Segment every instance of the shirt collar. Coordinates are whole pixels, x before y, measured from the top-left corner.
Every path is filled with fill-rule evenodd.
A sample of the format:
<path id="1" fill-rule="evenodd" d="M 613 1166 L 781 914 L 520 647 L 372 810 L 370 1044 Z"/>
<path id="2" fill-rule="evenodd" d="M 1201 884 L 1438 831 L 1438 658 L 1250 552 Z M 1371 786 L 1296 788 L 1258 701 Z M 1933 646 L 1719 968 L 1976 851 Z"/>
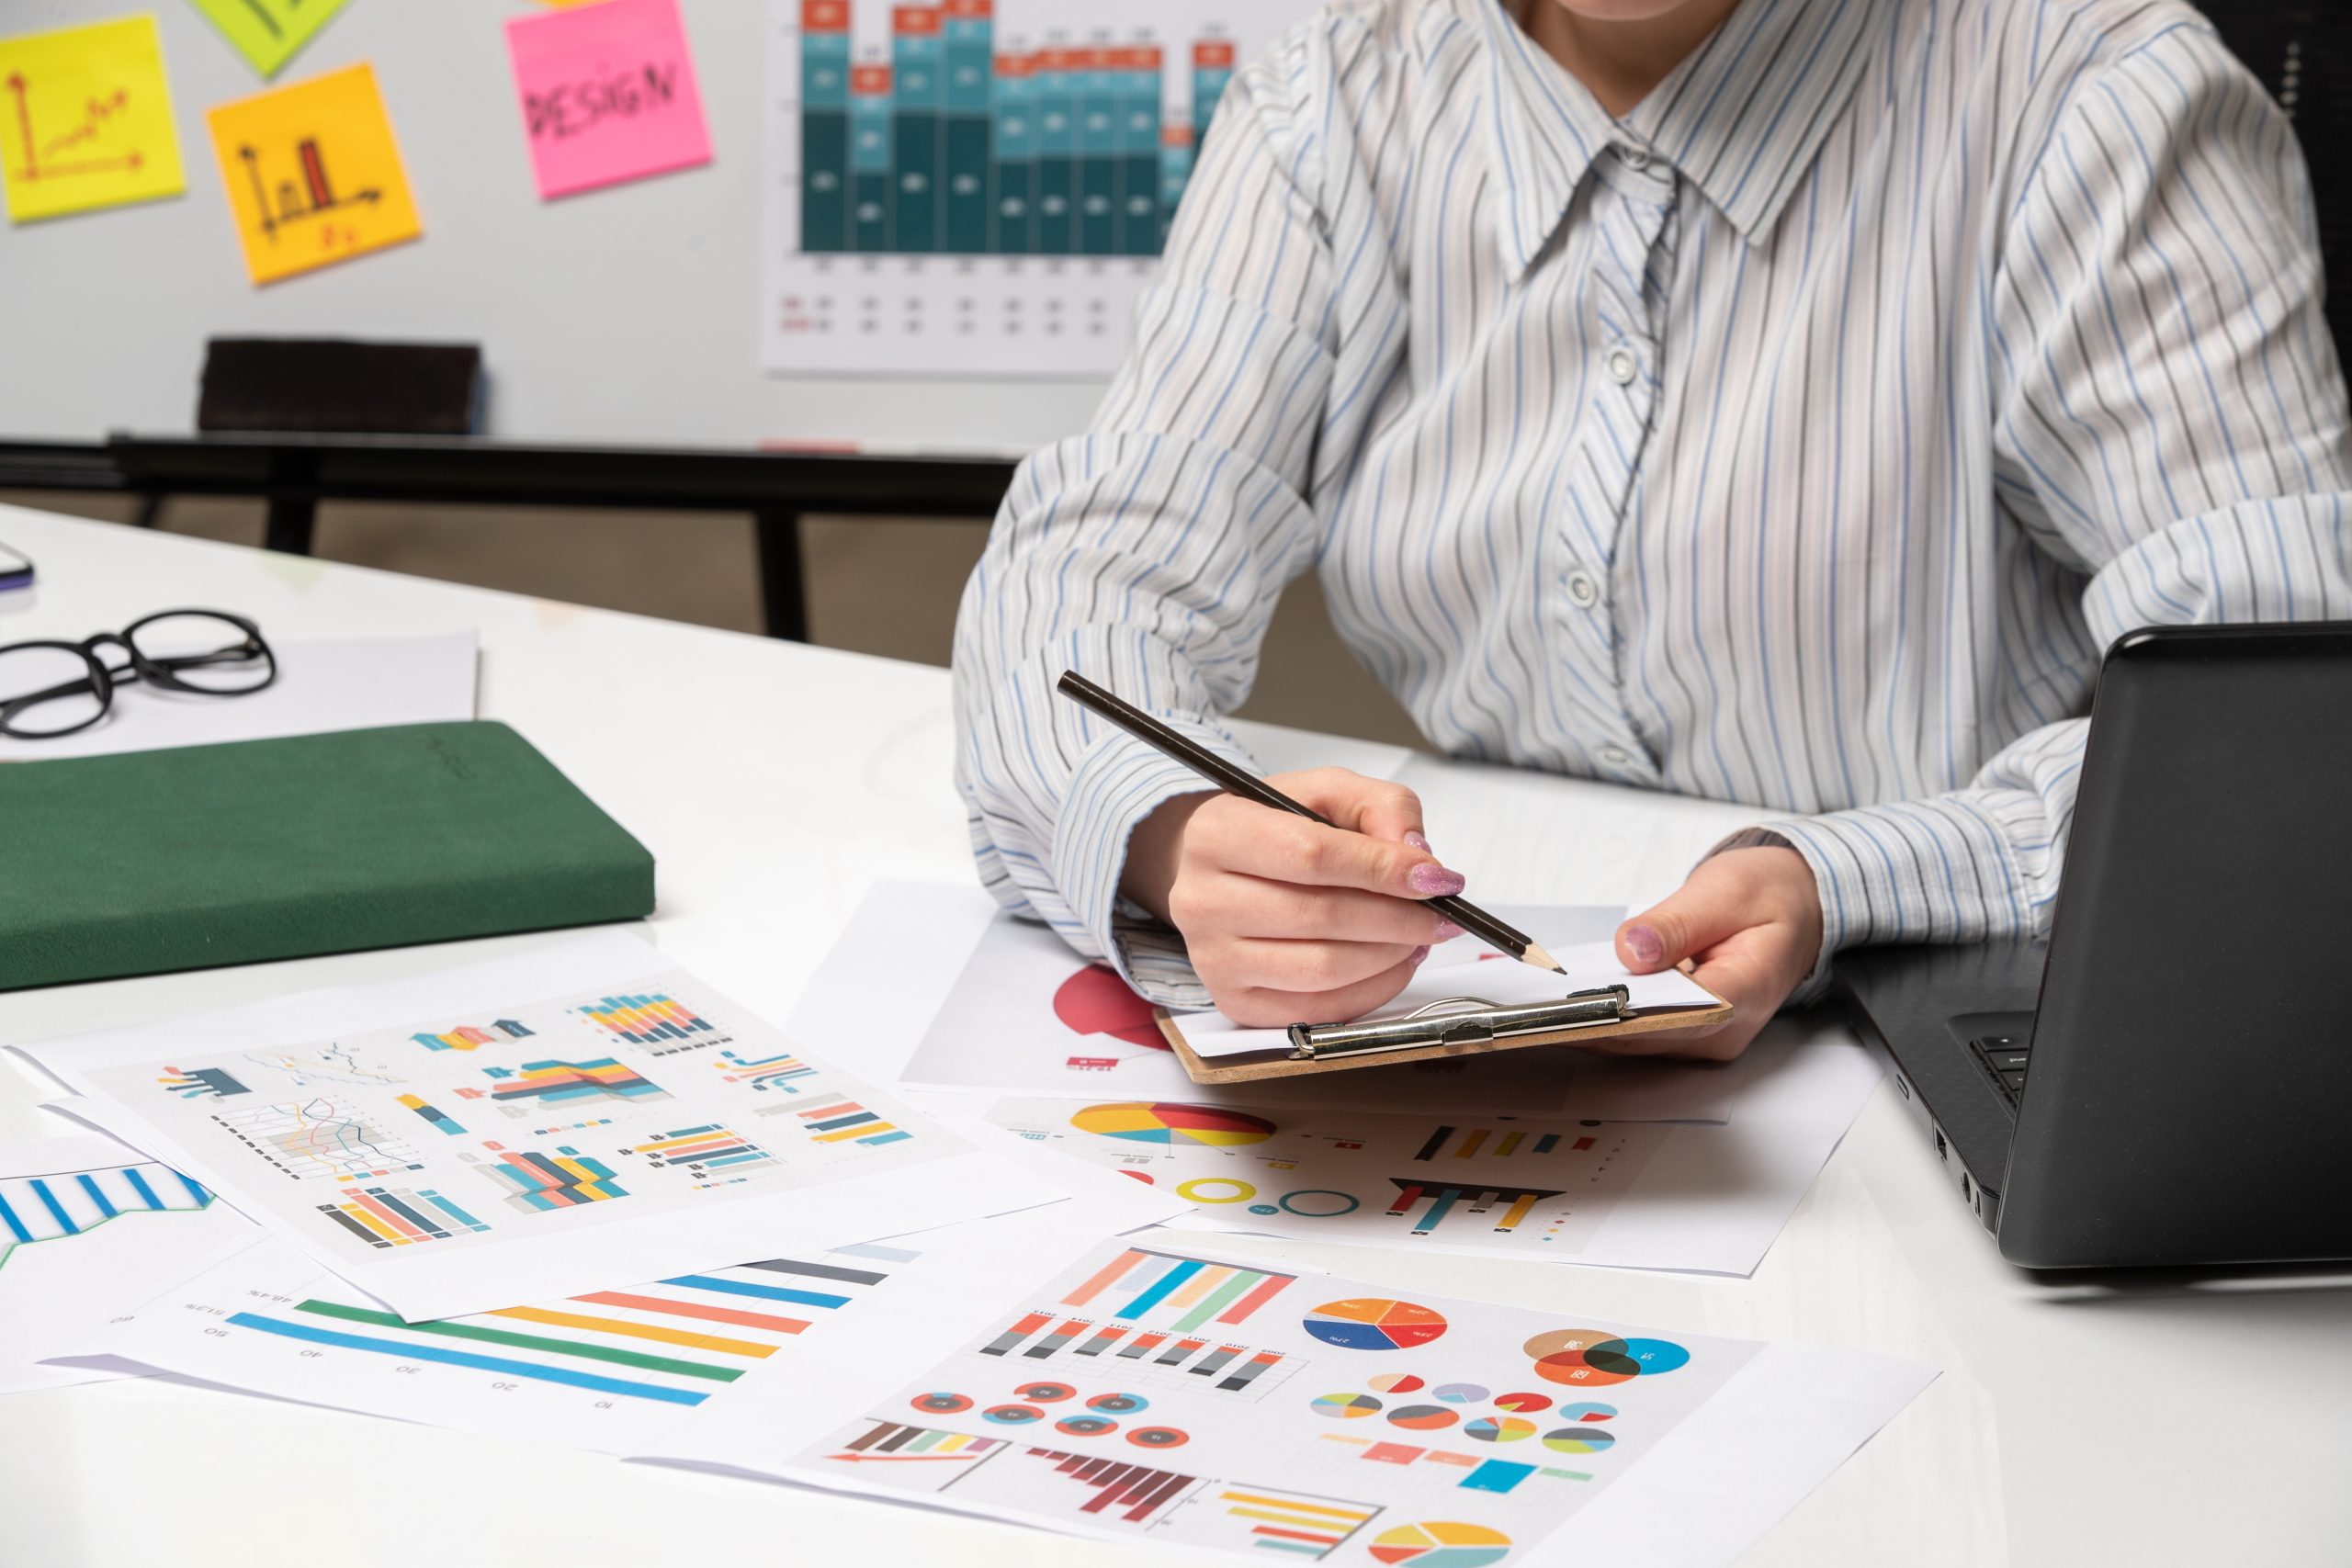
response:
<path id="1" fill-rule="evenodd" d="M 1506 190 L 1503 240 L 1518 274 L 1540 254 L 1601 149 L 1613 141 L 1644 148 L 1691 182 L 1750 244 L 1765 238 L 1852 94 L 1866 61 L 1868 38 L 1884 0 L 1745 0 L 1717 30 L 1621 122 L 1612 118 L 1585 87 L 1526 37 L 1504 0 L 1456 0 L 1484 35 L 1489 62 L 1484 111 Z"/>

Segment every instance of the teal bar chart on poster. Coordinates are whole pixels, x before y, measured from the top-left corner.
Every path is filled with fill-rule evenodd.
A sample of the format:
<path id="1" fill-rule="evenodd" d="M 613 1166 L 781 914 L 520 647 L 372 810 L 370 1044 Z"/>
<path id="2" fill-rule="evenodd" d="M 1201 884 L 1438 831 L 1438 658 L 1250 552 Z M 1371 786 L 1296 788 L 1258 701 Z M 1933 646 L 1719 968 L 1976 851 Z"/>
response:
<path id="1" fill-rule="evenodd" d="M 1312 0 L 772 0 L 765 341 L 767 368 L 777 373 L 1103 375 L 1128 342 L 1131 308 L 1162 249 L 1217 105 L 1242 60 L 1314 8 Z"/>

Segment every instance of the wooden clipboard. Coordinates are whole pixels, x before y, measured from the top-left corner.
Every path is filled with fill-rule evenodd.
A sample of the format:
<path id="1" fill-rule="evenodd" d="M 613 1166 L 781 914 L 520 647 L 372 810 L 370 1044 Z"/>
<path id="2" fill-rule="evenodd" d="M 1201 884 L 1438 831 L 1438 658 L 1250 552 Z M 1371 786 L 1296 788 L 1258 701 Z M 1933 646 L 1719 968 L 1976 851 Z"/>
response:
<path id="1" fill-rule="evenodd" d="M 1192 1081 L 1205 1084 L 1236 1083 L 1358 1068 L 1400 1065 L 1541 1045 L 1593 1043 L 1666 1030 L 1713 1026 L 1730 1020 L 1735 1009 L 1710 990 L 1716 1005 L 1623 1010 L 1616 1020 L 1488 1040 L 1465 1040 L 1302 1057 L 1290 1047 L 1214 1057 L 1201 1056 L 1184 1037 L 1179 1018 L 1164 1009 L 1154 1009 L 1154 1020 Z M 1478 1014 L 1450 1014 L 1458 1019 L 1475 1019 Z"/>

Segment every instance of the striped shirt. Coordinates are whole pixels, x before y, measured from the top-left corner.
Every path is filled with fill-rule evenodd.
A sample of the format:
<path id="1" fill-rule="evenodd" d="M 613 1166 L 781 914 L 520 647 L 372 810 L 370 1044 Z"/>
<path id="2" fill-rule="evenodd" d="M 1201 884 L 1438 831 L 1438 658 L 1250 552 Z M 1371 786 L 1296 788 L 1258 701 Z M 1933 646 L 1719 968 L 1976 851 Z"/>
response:
<path id="1" fill-rule="evenodd" d="M 1072 666 L 1244 762 L 1218 719 L 1247 696 L 1270 612 L 1285 582 L 1316 570 L 1341 636 L 1448 753 L 1749 804 L 1787 817 L 1732 842 L 1789 842 L 1818 880 L 1828 953 L 1858 942 L 1965 940 L 2046 929 L 2071 813 L 2089 695 L 2104 647 L 2143 624 L 2352 616 L 2346 397 L 2326 328 L 2308 175 L 2285 118 L 2193 10 L 2177 0 L 1748 0 L 1631 114 L 1615 120 L 1492 0 L 1340 0 L 1239 73 L 1217 113 L 1132 351 L 1088 433 L 1035 453 L 1013 481 L 961 608 L 956 656 L 962 787 L 986 884 L 1169 1005 L 1205 1004 L 1177 943 L 1116 894 L 1128 833 L 1155 805 L 1201 784 L 1051 693 Z"/>

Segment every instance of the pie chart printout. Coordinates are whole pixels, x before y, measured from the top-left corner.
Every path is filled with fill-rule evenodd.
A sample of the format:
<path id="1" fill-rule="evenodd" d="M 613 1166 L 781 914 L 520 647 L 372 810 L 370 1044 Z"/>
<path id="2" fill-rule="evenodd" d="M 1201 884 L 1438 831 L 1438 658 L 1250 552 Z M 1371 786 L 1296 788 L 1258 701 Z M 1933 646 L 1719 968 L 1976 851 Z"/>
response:
<path id="1" fill-rule="evenodd" d="M 1433 1309 L 1412 1303 L 1383 1298 L 1360 1298 L 1326 1303 L 1308 1313 L 1301 1324 L 1306 1333 L 1320 1341 L 1343 1348 L 1365 1350 L 1397 1350 L 1426 1345 L 1445 1334 L 1447 1324 L 1443 1316 Z"/>
<path id="2" fill-rule="evenodd" d="M 1548 1382 L 1578 1386 L 1600 1386 L 1672 1371 L 1689 1363 L 1690 1351 L 1676 1343 L 1657 1339 L 1619 1337 L 1605 1331 L 1571 1328 L 1538 1334 L 1525 1342 L 1522 1351 L 1533 1359 L 1535 1374 Z"/>
<path id="3" fill-rule="evenodd" d="M 1376 1535 L 1369 1547 L 1371 1555 L 1379 1562 L 1419 1568 L 1486 1568 L 1503 1560 L 1511 1549 L 1512 1540 L 1499 1531 L 1478 1525 L 1443 1521 L 1428 1521 L 1392 1528 Z"/>
<path id="4" fill-rule="evenodd" d="M 1239 1146 L 1263 1142 L 1277 1130 L 1274 1123 L 1257 1117 L 1218 1108 L 1182 1104 L 1133 1102 L 1088 1106 L 1071 1116 L 1071 1125 L 1080 1131 L 1122 1140 L 1166 1145 Z"/>
<path id="5" fill-rule="evenodd" d="M 1374 1415 L 1383 1408 L 1382 1402 L 1370 1394 L 1338 1393 L 1317 1396 L 1313 1402 L 1313 1407 L 1317 1414 L 1335 1419 L 1354 1419 Z"/>
<path id="6" fill-rule="evenodd" d="M 1151 1004 L 1137 995 L 1108 966 L 1094 964 L 1077 972 L 1057 988 L 1052 1004 L 1056 1017 L 1068 1028 L 1080 1035 L 1106 1034 L 1136 1045 L 1162 1050 L 1171 1050 L 1155 1021 Z"/>

